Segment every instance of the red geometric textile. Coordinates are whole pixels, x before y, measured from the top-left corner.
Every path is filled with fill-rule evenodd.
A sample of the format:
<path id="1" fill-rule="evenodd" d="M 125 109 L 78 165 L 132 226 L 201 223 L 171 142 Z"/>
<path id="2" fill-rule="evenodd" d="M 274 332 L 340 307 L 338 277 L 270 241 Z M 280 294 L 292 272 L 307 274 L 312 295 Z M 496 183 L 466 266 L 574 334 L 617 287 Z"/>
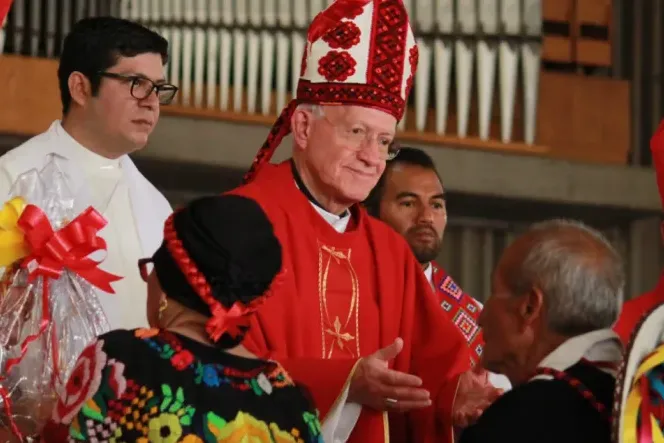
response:
<path id="1" fill-rule="evenodd" d="M 345 51 L 341 52 L 333 51 L 329 51 L 326 55 L 319 60 L 318 73 L 324 77 L 329 81 L 344 81 L 355 73 L 356 62 L 349 53 Z"/>
<path id="2" fill-rule="evenodd" d="M 442 308 L 449 315 L 453 322 L 461 332 L 468 344 L 471 354 L 471 362 L 474 366 L 478 362 L 481 356 L 483 348 L 483 340 L 478 321 L 482 308 L 481 304 L 469 295 L 465 293 L 443 269 L 436 263 L 432 261 L 433 271 L 433 283 Z"/>
<path id="3" fill-rule="evenodd" d="M 333 49 L 349 49 L 358 44 L 360 41 L 361 30 L 356 24 L 351 21 L 346 21 L 341 23 L 323 36 L 323 40 Z"/>

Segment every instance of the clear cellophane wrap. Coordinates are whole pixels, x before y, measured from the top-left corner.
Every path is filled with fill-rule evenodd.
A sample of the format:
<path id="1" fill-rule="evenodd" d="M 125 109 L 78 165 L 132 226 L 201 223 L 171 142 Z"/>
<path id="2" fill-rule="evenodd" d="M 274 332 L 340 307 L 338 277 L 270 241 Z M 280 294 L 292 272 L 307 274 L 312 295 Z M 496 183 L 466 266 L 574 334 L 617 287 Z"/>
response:
<path id="1" fill-rule="evenodd" d="M 106 223 L 99 213 L 89 208 L 86 214 L 96 216 L 96 226 L 89 228 L 79 219 L 89 219 L 75 212 L 74 199 L 55 160 L 51 160 L 41 171 L 33 170 L 20 176 L 13 186 L 10 199 L 0 211 L 0 261 L 4 259 L 4 273 L 0 282 L 0 441 L 31 441 L 37 436 L 51 414 L 56 400 L 73 369 L 80 353 L 92 339 L 110 329 L 97 295 L 98 285 L 93 286 L 85 270 L 77 270 L 79 266 L 90 268 L 101 262 L 90 257 L 105 253 L 105 243 L 92 254 L 88 251 L 100 245 L 85 245 L 79 231 L 99 242 L 96 232 Z M 27 212 L 41 216 L 41 222 L 33 222 L 33 227 L 28 227 Z M 74 264 L 73 257 L 77 251 L 87 256 Z M 50 241 L 55 237 L 64 237 L 64 241 Z M 70 224 L 76 225 L 77 229 L 67 229 Z M 75 242 L 71 237 L 80 236 Z M 119 279 L 111 275 L 111 281 Z"/>

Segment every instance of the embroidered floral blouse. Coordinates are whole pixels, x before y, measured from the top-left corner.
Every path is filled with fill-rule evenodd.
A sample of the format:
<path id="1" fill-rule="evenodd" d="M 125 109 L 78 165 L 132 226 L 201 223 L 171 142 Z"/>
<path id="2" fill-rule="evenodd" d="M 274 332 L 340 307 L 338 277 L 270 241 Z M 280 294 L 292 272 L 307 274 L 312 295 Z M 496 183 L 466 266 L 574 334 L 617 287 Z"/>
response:
<path id="1" fill-rule="evenodd" d="M 44 442 L 78 441 L 105 442 L 172 443 L 233 442 L 322 443 L 319 420 L 304 391 L 295 385 L 283 368 L 275 362 L 245 358 L 229 354 L 168 331 L 139 329 L 134 331 L 118 330 L 101 336 L 83 351 L 43 434 Z"/>

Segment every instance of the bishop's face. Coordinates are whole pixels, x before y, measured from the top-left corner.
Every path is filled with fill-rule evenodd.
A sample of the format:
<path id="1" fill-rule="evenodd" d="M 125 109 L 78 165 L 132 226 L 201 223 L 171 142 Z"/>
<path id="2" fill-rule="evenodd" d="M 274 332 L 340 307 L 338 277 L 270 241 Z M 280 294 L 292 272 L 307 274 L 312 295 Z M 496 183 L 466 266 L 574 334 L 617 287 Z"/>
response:
<path id="1" fill-rule="evenodd" d="M 378 181 L 385 168 L 388 152 L 395 135 L 396 119 L 391 115 L 376 109 L 357 106 L 324 106 L 323 115 L 313 118 L 303 147 L 301 147 L 303 162 L 315 182 L 319 192 L 342 208 L 346 208 L 365 199 Z"/>
<path id="2" fill-rule="evenodd" d="M 125 153 L 140 149 L 146 145 L 149 137 L 158 121 L 160 113 L 159 101 L 155 92 L 142 99 L 138 99 L 132 95 L 132 81 L 121 78 L 102 77 L 98 94 L 90 103 L 90 111 L 94 117 L 94 124 L 98 133 L 107 139 L 114 141 L 117 146 L 125 147 Z M 118 62 L 105 72 L 112 74 L 118 74 L 124 76 L 137 76 L 158 83 L 164 83 L 164 69 L 161 56 L 155 53 L 146 53 L 131 57 L 119 57 Z"/>
<path id="3" fill-rule="evenodd" d="M 425 264 L 435 259 L 439 253 L 447 220 L 447 215 L 443 187 L 435 171 L 420 166 L 398 163 L 389 169 L 385 178 L 385 187 L 380 203 L 379 218 L 388 224 L 405 238 L 419 262 Z"/>

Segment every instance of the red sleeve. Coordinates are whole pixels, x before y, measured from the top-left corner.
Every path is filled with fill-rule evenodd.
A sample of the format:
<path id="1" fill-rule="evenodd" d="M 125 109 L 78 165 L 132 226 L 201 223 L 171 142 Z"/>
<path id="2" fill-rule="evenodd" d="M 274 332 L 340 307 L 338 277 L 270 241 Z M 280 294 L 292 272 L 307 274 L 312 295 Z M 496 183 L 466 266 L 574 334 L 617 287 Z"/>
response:
<path id="1" fill-rule="evenodd" d="M 409 315 L 410 320 L 405 329 L 412 331 L 410 342 L 410 371 L 423 379 L 424 387 L 430 391 L 433 403 L 432 407 L 410 413 L 408 419 L 409 437 L 410 441 L 425 442 L 452 442 L 452 409 L 457 390 L 459 376 L 470 368 L 470 353 L 465 339 L 450 319 L 440 307 L 437 298 L 422 271 L 420 266 L 413 257 L 408 256 L 406 268 L 406 288 L 412 295 L 412 302 L 404 305 L 406 310 L 410 309 Z"/>
<path id="2" fill-rule="evenodd" d="M 320 414 L 321 422 L 325 421 L 329 412 L 338 405 L 338 401 L 342 393 L 348 386 L 355 369 L 358 360 L 342 359 L 333 360 L 313 359 L 279 359 L 280 363 L 285 367 L 293 379 L 298 381 L 310 388 L 310 392 L 314 402 Z"/>
<path id="3" fill-rule="evenodd" d="M 293 380 L 307 387 L 321 418 L 321 422 L 325 421 L 329 412 L 336 404 L 341 394 L 347 387 L 353 374 L 358 360 L 352 359 L 336 359 L 332 360 L 316 358 L 289 358 L 278 353 L 268 352 L 269 348 L 259 321 L 253 317 L 250 331 L 243 342 L 244 346 L 256 355 L 278 361 L 286 370 Z"/>

